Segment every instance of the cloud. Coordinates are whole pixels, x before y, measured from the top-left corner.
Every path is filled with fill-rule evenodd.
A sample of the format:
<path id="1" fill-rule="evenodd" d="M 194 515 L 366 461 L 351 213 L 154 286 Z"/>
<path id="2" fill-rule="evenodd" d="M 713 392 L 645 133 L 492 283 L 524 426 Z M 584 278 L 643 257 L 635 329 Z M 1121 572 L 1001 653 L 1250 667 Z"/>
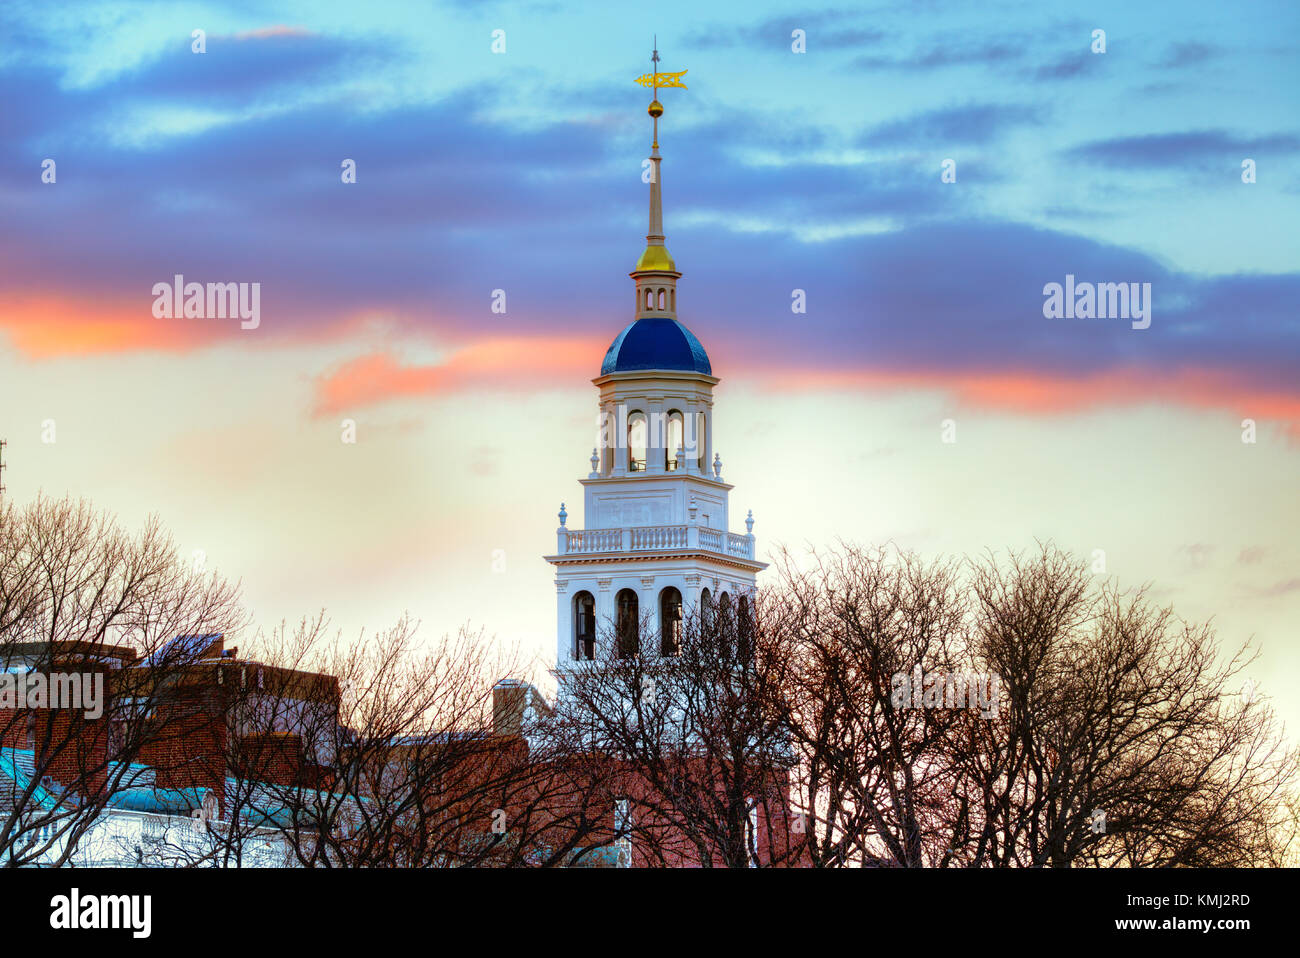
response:
<path id="1" fill-rule="evenodd" d="M 1252 593 L 1261 597 L 1270 598 L 1278 597 L 1300 591 L 1300 577 L 1278 581 L 1264 588 L 1255 588 L 1249 589 Z"/>
<path id="2" fill-rule="evenodd" d="M 281 36 L 312 36 L 313 32 L 303 27 L 288 26 L 280 24 L 241 32 L 234 34 L 234 40 L 260 39 Z"/>
<path id="3" fill-rule="evenodd" d="M 999 66 L 1014 63 L 1022 59 L 1026 51 L 1025 43 L 1013 41 L 973 41 L 963 38 L 951 38 L 923 47 L 918 47 L 904 54 L 867 54 L 856 57 L 849 64 L 850 68 L 861 71 L 894 70 L 908 72 L 924 72 L 962 66 Z"/>
<path id="4" fill-rule="evenodd" d="M 399 399 L 434 396 L 469 389 L 490 388 L 495 392 L 556 387 L 565 388 L 593 372 L 589 357 L 605 347 L 597 341 L 573 341 L 558 339 L 495 339 L 477 342 L 454 351 L 440 364 L 406 365 L 389 351 L 359 355 L 316 379 L 313 417 L 333 415 Z"/>
<path id="5" fill-rule="evenodd" d="M 0 118 L 16 135 L 0 139 L 0 163 L 37 170 L 41 155 L 58 155 L 59 183 L 48 187 L 35 175 L 0 186 L 6 215 L 0 226 L 0 332 L 28 356 L 149 349 L 196 349 L 234 337 L 249 343 L 343 341 L 361 316 L 382 317 L 410 337 L 444 344 L 451 357 L 436 365 L 410 364 L 376 349 L 318 383 L 316 410 L 464 388 L 499 375 L 542 383 L 538 354 L 579 376 L 593 376 L 607 343 L 631 317 L 629 271 L 647 229 L 640 165 L 646 134 L 643 114 L 612 115 L 607 126 L 569 121 L 569 107 L 520 125 L 492 117 L 508 88 L 484 83 L 436 102 L 363 110 L 340 91 L 269 116 L 241 112 L 229 123 L 140 145 L 87 140 L 80 131 L 101 121 L 115 98 L 148 97 L 182 68 L 167 57 L 88 94 L 68 94 L 49 73 L 0 69 L 0 94 L 18 106 Z M 1141 402 L 1146 384 L 1169 401 L 1234 410 L 1258 419 L 1293 417 L 1300 386 L 1300 332 L 1293 323 L 1300 273 L 1198 276 L 1134 248 L 1000 219 L 979 206 L 979 192 L 940 186 L 930 143 L 987 143 L 1010 131 L 1051 120 L 1047 106 L 983 100 L 909 112 L 858 135 L 756 110 L 717 108 L 665 142 L 664 184 L 668 242 L 684 275 L 679 288 L 680 315 L 706 345 L 723 375 L 929 386 L 946 382 L 966 400 L 1050 411 L 1093 402 Z M 262 324 L 255 334 L 205 321 L 157 321 L 150 315 L 152 285 L 180 273 L 195 282 L 261 282 Z M 1152 328 L 1136 332 L 1124 321 L 1044 319 L 1042 288 L 1069 275 L 1091 282 L 1151 282 L 1154 301 Z M 1075 148 L 1075 156 L 1098 162 L 1167 164 L 1186 154 L 1240 153 L 1243 146 L 1295 149 L 1292 136 L 1246 138 L 1211 132 L 1108 139 Z M 369 47 L 278 33 L 248 45 L 286 43 L 286 65 L 253 49 L 245 64 L 259 80 L 236 88 L 247 98 L 369 51 Z M 902 146 L 886 158 L 826 159 L 865 144 Z M 963 181 L 985 185 L 1006 172 L 964 161 Z M 810 311 L 796 317 L 789 311 L 792 289 L 805 289 Z M 357 184 L 339 181 L 343 158 L 357 161 Z M 496 288 L 509 295 L 507 314 L 489 309 Z M 205 80 L 219 90 L 228 78 L 220 72 Z"/>
<path id="6" fill-rule="evenodd" d="M 1053 61 L 1038 65 L 1030 74 L 1035 80 L 1044 81 L 1069 80 L 1100 69 L 1107 54 L 1094 54 L 1087 46 L 1079 50 L 1068 52 Z"/>
<path id="7" fill-rule="evenodd" d="M 55 291 L 0 294 L 0 329 L 5 331 L 12 346 L 30 358 L 129 352 L 183 352 L 215 343 L 221 338 L 222 329 L 195 321 L 164 321 L 153 318 L 151 311 L 153 298 L 145 288 L 138 299 L 66 295 Z"/>
<path id="8" fill-rule="evenodd" d="M 854 23 L 865 14 L 861 9 L 809 11 L 769 18 L 754 24 L 716 23 L 691 31 L 684 39 L 686 46 L 701 50 L 755 47 L 789 52 L 794 29 L 805 30 L 808 51 L 850 49 L 878 46 L 889 36 L 887 31 L 873 24 L 865 26 Z"/>
<path id="9" fill-rule="evenodd" d="M 376 41 L 318 35 L 299 28 L 273 27 L 226 36 L 209 35 L 205 54 L 194 54 L 188 45 L 169 47 L 148 63 L 115 78 L 110 87 L 114 104 L 202 103 L 206 107 L 228 107 L 262 103 L 282 107 L 296 95 L 319 94 L 321 88 L 329 89 L 347 85 L 353 76 L 374 70 L 392 50 L 390 44 Z"/>
<path id="10" fill-rule="evenodd" d="M 1290 134 L 1279 134 L 1251 137 L 1234 135 L 1222 130 L 1191 131 L 1107 138 L 1079 145 L 1066 152 L 1068 156 L 1115 168 L 1142 169 L 1171 169 L 1212 165 L 1224 169 L 1239 169 L 1242 158 L 1267 153 L 1291 154 L 1300 149 L 1300 137 Z"/>
<path id="11" fill-rule="evenodd" d="M 1261 546 L 1251 546 L 1242 549 L 1238 556 L 1238 563 L 1245 565 L 1255 565 L 1263 560 L 1268 550 Z"/>
<path id="12" fill-rule="evenodd" d="M 1203 64 L 1222 55 L 1222 51 L 1218 48 L 1201 42 L 1193 41 L 1173 43 L 1169 46 L 1164 57 L 1157 66 L 1166 69 L 1176 69 Z"/>
<path id="13" fill-rule="evenodd" d="M 999 136 L 1017 127 L 1038 125 L 1044 120 L 1044 111 L 1041 107 L 1019 104 L 970 103 L 915 113 L 877 126 L 865 132 L 858 141 L 865 146 L 881 146 L 903 144 L 988 144 Z"/>
<path id="14" fill-rule="evenodd" d="M 1205 567 L 1213 554 L 1218 550 L 1215 546 L 1203 543 L 1193 543 L 1179 547 L 1178 552 L 1185 557 L 1191 568 L 1198 569 Z"/>

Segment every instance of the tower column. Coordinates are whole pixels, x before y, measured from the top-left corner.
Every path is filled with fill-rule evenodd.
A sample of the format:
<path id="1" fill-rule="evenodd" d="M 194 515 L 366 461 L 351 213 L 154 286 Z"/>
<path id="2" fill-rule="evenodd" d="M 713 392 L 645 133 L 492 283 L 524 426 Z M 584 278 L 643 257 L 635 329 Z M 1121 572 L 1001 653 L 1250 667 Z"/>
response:
<path id="1" fill-rule="evenodd" d="M 687 436 L 691 437 L 694 441 L 694 449 L 688 448 L 685 453 L 685 462 L 678 465 L 689 474 L 698 476 L 699 472 L 697 460 L 701 454 L 703 438 L 698 427 L 698 405 L 696 400 L 692 398 L 687 400 L 684 412 L 683 435 L 684 444 Z"/>
<path id="2" fill-rule="evenodd" d="M 629 455 L 626 407 L 624 403 L 616 401 L 610 404 L 611 419 L 614 442 L 614 458 L 613 475 L 618 476 L 625 476 L 629 469 Z"/>
<path id="3" fill-rule="evenodd" d="M 712 475 L 711 465 L 713 457 L 712 438 L 713 427 L 712 408 L 712 403 L 705 403 L 704 416 L 704 434 L 700 440 L 703 445 L 703 454 L 701 458 L 701 474 L 707 477 Z"/>
<path id="4" fill-rule="evenodd" d="M 660 397 L 650 397 L 648 401 L 647 472 L 653 474 L 663 474 L 665 470 L 665 449 L 667 444 L 666 425 L 664 418 L 664 399 Z"/>

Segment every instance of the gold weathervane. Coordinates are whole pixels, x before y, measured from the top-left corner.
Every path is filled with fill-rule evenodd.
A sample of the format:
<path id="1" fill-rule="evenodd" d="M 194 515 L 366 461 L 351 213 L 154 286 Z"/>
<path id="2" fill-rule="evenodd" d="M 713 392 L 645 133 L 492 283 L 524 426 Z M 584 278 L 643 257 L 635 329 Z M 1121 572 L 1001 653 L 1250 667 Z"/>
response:
<path id="1" fill-rule="evenodd" d="M 663 106 L 658 100 L 658 89 L 663 88 L 673 88 L 688 89 L 680 79 L 689 71 L 685 70 L 673 73 L 660 73 L 657 69 L 660 58 L 657 49 L 657 38 L 656 36 L 652 56 L 652 72 L 636 78 L 635 82 L 645 87 L 653 87 L 654 95 L 647 111 L 654 121 L 654 134 L 652 146 L 656 157 L 658 148 L 657 135 L 658 118 L 663 114 Z"/>
<path id="2" fill-rule="evenodd" d="M 675 73 L 661 73 L 645 74 L 636 78 L 635 82 L 645 87 L 664 88 L 672 87 L 686 89 L 686 85 L 681 82 L 681 78 L 688 70 L 683 70 Z"/>

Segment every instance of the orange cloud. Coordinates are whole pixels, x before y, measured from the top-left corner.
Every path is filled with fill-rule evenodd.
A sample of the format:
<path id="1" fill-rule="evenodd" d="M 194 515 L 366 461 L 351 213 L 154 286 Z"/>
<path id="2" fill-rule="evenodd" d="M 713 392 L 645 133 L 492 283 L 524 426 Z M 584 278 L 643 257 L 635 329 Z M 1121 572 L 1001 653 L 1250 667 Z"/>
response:
<path id="1" fill-rule="evenodd" d="M 79 355 L 140 350 L 178 351 L 203 345 L 215 340 L 222 331 L 193 320 L 159 319 L 152 316 L 152 297 L 112 300 L 102 298 L 86 299 L 53 294 L 35 294 L 16 297 L 0 297 L 0 328 L 6 331 L 14 347 L 30 358 L 45 358 L 58 355 Z"/>
<path id="2" fill-rule="evenodd" d="M 1103 407 L 1163 403 L 1210 410 L 1224 410 L 1261 423 L 1282 422 L 1289 436 L 1300 441 L 1300 393 L 1254 387 L 1223 371 L 1189 368 L 1169 373 L 1135 367 L 1074 376 L 1020 371 L 863 370 L 783 369 L 754 355 L 737 365 L 746 377 L 769 389 L 813 392 L 822 390 L 935 391 L 951 395 L 957 403 L 1033 415 L 1052 415 Z M 376 352 L 357 357 L 318 379 L 314 415 L 321 416 L 402 397 L 446 393 L 474 387 L 523 388 L 570 385 L 592 378 L 605 346 L 604 340 L 515 338 L 490 340 L 466 345 L 439 365 L 405 366 L 389 352 Z"/>
<path id="3" fill-rule="evenodd" d="M 451 353 L 445 362 L 435 365 L 405 366 L 389 352 L 377 352 L 360 356 L 317 379 L 313 416 L 322 416 L 395 399 L 441 394 L 478 386 L 536 389 L 551 386 L 567 387 L 594 376 L 605 345 L 595 340 L 559 340 L 549 337 L 496 339 L 469 344 Z"/>
<path id="4" fill-rule="evenodd" d="M 1300 440 L 1300 393 L 1256 387 L 1224 371 L 1190 368 L 1169 372 L 1133 367 L 1072 376 L 1031 372 L 913 370 L 909 371 L 775 371 L 759 377 L 775 388 L 806 390 L 821 388 L 900 389 L 926 389 L 952 394 L 959 403 L 1048 416 L 1099 407 L 1164 403 L 1196 408 L 1225 410 L 1244 418 L 1285 423 L 1288 434 Z"/>

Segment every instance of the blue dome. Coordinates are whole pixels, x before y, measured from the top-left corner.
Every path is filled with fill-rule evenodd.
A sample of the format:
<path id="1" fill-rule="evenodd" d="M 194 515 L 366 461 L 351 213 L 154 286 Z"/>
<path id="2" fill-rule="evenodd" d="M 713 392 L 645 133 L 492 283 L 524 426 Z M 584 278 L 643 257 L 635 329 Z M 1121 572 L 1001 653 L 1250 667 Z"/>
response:
<path id="1" fill-rule="evenodd" d="M 684 326 L 674 319 L 663 317 L 646 317 L 635 321 L 624 329 L 614 340 L 608 349 L 601 367 L 601 375 L 634 370 L 682 370 L 711 375 L 711 365 L 706 352 L 696 337 Z"/>

